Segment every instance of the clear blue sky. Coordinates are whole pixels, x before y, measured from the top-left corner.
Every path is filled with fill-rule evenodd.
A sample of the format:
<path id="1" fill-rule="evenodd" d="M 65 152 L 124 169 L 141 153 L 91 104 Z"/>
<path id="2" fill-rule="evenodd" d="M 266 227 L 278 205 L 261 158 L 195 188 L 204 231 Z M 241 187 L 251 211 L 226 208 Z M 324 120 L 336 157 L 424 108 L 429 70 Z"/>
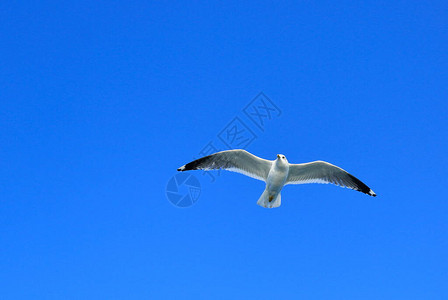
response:
<path id="1" fill-rule="evenodd" d="M 0 5 L 0 143 L 0 299 L 448 299 L 448 204 L 447 189 L 448 5 L 446 1 L 376 1 L 214 2 L 154 1 L 2 1 Z M 176 208 L 167 200 L 165 189 L 176 168 L 190 161 L 237 116 L 258 136 L 246 149 L 267 160 L 282 152 L 293 164 L 322 159 L 344 168 L 365 182 L 379 195 L 375 198 L 350 190 L 328 185 L 287 186 L 282 193 L 283 206 L 270 210 L 255 205 L 264 188 L 263 183 L 236 173 L 225 172 L 213 183 L 199 171 L 194 174 L 202 186 L 200 199 L 190 208 Z M 267 122 L 263 132 L 249 122 L 242 109 L 261 91 L 281 109 L 281 115 Z"/>

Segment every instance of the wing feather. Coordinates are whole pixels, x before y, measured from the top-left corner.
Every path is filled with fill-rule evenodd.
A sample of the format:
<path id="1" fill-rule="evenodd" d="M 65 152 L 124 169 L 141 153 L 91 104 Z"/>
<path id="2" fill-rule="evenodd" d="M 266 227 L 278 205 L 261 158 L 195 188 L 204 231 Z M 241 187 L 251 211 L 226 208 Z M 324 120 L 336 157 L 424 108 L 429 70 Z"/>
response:
<path id="1" fill-rule="evenodd" d="M 329 183 L 359 191 L 372 196 L 376 196 L 376 194 L 366 185 L 358 179 L 344 170 L 332 164 L 322 161 L 317 161 L 313 162 L 300 164 L 290 164 L 289 172 L 286 184 L 324 183 Z"/>
<path id="2" fill-rule="evenodd" d="M 189 163 L 179 168 L 178 171 L 199 170 L 197 169 L 206 170 L 223 169 L 243 174 L 245 175 L 259 180 L 266 181 L 270 169 L 272 165 L 272 161 L 266 160 L 258 157 L 242 149 L 238 149 L 236 150 L 232 150 L 224 151 L 200 158 Z"/>

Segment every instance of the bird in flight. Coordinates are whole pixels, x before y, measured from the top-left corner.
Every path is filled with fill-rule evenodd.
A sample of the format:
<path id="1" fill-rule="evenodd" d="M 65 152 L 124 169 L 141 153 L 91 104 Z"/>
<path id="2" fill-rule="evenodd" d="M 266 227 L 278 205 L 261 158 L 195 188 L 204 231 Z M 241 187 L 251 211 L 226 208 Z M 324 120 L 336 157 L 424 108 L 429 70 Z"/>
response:
<path id="1" fill-rule="evenodd" d="M 277 159 L 273 161 L 260 158 L 242 149 L 218 152 L 198 159 L 184 165 L 177 169 L 178 171 L 223 169 L 240 173 L 265 182 L 267 186 L 257 202 L 258 205 L 267 208 L 273 208 L 281 206 L 281 191 L 284 186 L 290 184 L 321 183 L 329 183 L 359 191 L 371 196 L 376 196 L 372 189 L 355 177 L 339 167 L 323 161 L 317 161 L 299 164 L 290 164 L 284 155 L 278 154 Z"/>

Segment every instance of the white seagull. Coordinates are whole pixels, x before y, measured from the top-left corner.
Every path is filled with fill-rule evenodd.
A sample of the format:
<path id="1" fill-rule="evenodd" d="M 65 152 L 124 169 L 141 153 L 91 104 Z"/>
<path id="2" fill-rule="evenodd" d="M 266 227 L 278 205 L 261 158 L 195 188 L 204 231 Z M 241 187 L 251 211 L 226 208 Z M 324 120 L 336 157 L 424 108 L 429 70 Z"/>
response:
<path id="1" fill-rule="evenodd" d="M 339 167 L 323 161 L 317 161 L 300 164 L 290 164 L 284 155 L 278 154 L 276 160 L 272 161 L 260 158 L 242 149 L 238 149 L 219 152 L 200 158 L 178 168 L 177 171 L 223 169 L 244 174 L 253 178 L 266 182 L 266 187 L 264 191 L 257 202 L 258 205 L 267 208 L 273 208 L 281 206 L 281 191 L 284 186 L 288 184 L 321 183 L 330 183 L 362 192 L 371 196 L 376 196 L 372 189 L 355 177 Z"/>

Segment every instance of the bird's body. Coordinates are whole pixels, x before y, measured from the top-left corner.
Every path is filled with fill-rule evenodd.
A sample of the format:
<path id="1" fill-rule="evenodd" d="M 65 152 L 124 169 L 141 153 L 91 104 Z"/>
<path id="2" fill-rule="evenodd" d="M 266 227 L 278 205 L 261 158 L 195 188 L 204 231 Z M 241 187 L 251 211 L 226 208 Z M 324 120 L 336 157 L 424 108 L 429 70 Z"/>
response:
<path id="1" fill-rule="evenodd" d="M 266 187 L 264 191 L 257 202 L 258 205 L 268 208 L 280 207 L 281 203 L 281 191 L 284 185 L 291 184 L 316 183 L 331 183 L 363 192 L 371 196 L 377 196 L 374 192 L 357 178 L 338 167 L 323 161 L 318 161 L 302 164 L 290 164 L 284 155 L 278 154 L 277 159 L 273 161 L 266 160 L 255 156 L 244 150 L 229 150 L 216 153 L 193 161 L 179 168 L 178 171 L 183 171 L 200 169 L 204 170 L 219 169 L 223 169 L 240 173 L 266 182 Z"/>
<path id="2" fill-rule="evenodd" d="M 289 165 L 285 159 L 276 159 L 273 164 L 268 174 L 266 182 L 266 186 L 265 190 L 258 200 L 257 204 L 261 206 L 270 208 L 277 207 L 281 205 L 281 191 L 287 179 L 289 171 Z M 278 157 L 282 157 L 280 154 Z"/>

